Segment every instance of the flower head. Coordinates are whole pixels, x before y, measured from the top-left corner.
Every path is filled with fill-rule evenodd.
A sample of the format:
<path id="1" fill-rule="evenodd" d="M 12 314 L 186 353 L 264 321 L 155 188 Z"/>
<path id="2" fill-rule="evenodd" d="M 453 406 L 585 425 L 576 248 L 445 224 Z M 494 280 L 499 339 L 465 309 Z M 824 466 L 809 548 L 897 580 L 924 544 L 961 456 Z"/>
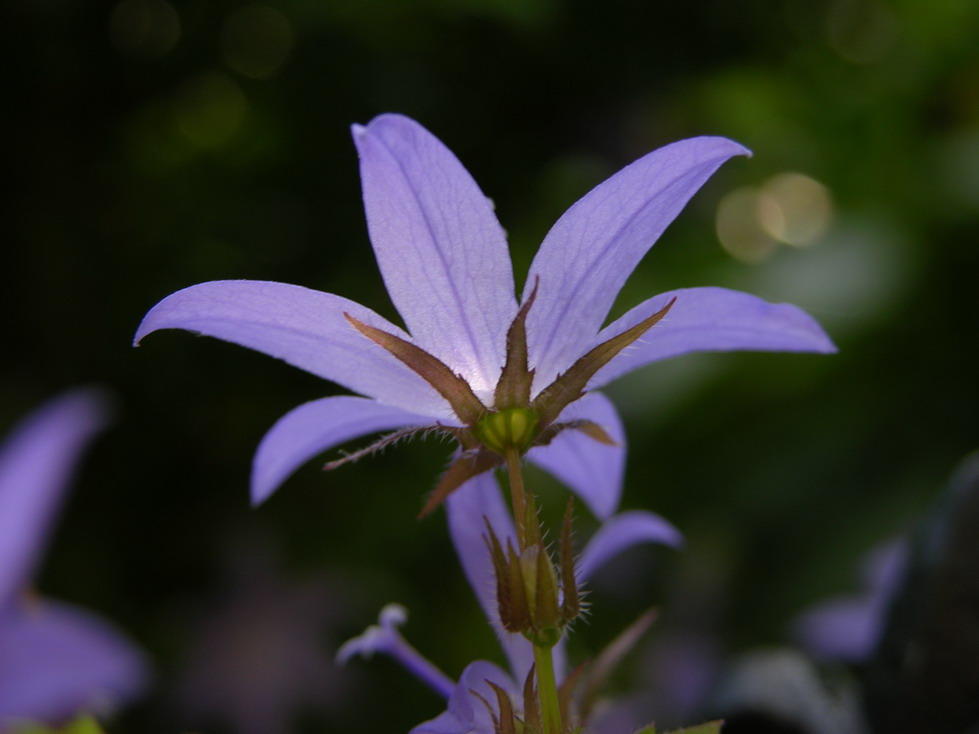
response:
<path id="1" fill-rule="evenodd" d="M 23 594 L 38 561 L 51 525 L 65 491 L 73 467 L 86 444 L 103 425 L 105 410 L 99 395 L 88 391 L 77 391 L 53 400 L 22 423 L 0 449 L 0 731 L 19 719 L 55 723 L 82 711 L 103 710 L 136 696 L 146 682 L 146 665 L 141 655 L 108 624 L 89 613 L 45 599 L 25 598 Z"/>
<path id="2" fill-rule="evenodd" d="M 262 502 L 302 463 L 333 446 L 377 430 L 438 428 L 456 436 L 463 450 L 438 487 L 429 508 L 468 480 L 501 462 L 501 452 L 516 450 L 568 482 L 596 514 L 606 518 L 617 503 L 621 458 L 601 418 L 611 409 L 603 400 L 584 401 L 587 393 L 644 364 L 694 351 L 747 349 L 829 352 L 835 348 L 820 327 L 798 308 L 719 288 L 682 289 L 651 298 L 602 329 L 616 295 L 640 259 L 708 177 L 729 158 L 749 151 L 725 138 L 699 137 L 671 144 L 640 158 L 585 195 L 549 230 L 532 264 L 521 304 L 517 302 L 506 238 L 489 201 L 454 155 L 428 131 L 407 117 L 389 114 L 352 129 L 358 150 L 369 233 L 385 284 L 408 331 L 403 330 L 363 306 L 338 296 L 275 282 L 217 281 L 189 287 L 164 299 L 145 316 L 135 341 L 158 329 L 179 328 L 214 336 L 265 352 L 368 397 L 330 397 L 308 403 L 285 415 L 264 438 L 254 459 L 252 500 Z M 584 473 L 563 471 L 569 462 L 584 468 Z"/>

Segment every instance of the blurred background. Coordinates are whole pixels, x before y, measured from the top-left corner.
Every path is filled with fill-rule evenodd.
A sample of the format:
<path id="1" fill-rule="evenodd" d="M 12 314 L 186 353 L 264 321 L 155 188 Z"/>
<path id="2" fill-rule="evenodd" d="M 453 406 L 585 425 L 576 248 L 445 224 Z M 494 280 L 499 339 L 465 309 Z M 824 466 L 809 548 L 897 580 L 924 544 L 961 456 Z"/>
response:
<path id="1" fill-rule="evenodd" d="M 686 533 L 684 552 L 646 548 L 629 553 L 592 588 L 592 614 L 571 643 L 577 660 L 592 655 L 652 604 L 665 609 L 647 642 L 614 678 L 612 692 L 653 686 L 668 635 L 694 635 L 716 660 L 788 641 L 791 620 L 820 598 L 859 591 L 859 560 L 871 547 L 907 532 L 938 497 L 961 458 L 979 445 L 975 344 L 979 326 L 979 5 L 971 0 L 805 0 L 662 2 L 559 0 L 94 0 L 7 0 L 0 14 L 4 194 L 0 424 L 4 429 L 45 399 L 80 383 L 107 384 L 118 396 L 117 421 L 88 454 L 37 583 L 42 593 L 101 611 L 141 643 L 156 664 L 154 690 L 110 729 L 145 732 L 399 732 L 442 711 L 442 701 L 384 659 L 333 667 L 335 649 L 395 600 L 411 611 L 405 635 L 452 677 L 474 656 L 501 658 L 454 559 L 442 517 L 414 519 L 449 450 L 445 443 L 413 443 L 325 476 L 313 461 L 258 509 L 249 508 L 247 483 L 252 452 L 265 431 L 290 408 L 341 389 L 255 352 L 181 332 L 156 333 L 134 350 L 130 339 L 144 312 L 171 291 L 206 280 L 240 278 L 286 281 L 349 297 L 395 319 L 368 244 L 350 125 L 393 110 L 416 118 L 453 149 L 492 200 L 509 237 L 519 284 L 548 226 L 579 196 L 630 161 L 665 143 L 699 134 L 729 135 L 755 152 L 724 165 L 661 238 L 622 292 L 612 317 L 656 292 L 685 286 L 720 285 L 799 305 L 819 320 L 839 346 L 839 355 L 707 354 L 650 366 L 607 390 L 622 411 L 630 446 L 623 507 L 659 511 Z M 564 492 L 540 473 L 530 480 L 559 506 Z M 581 508 L 581 538 L 595 525 Z"/>

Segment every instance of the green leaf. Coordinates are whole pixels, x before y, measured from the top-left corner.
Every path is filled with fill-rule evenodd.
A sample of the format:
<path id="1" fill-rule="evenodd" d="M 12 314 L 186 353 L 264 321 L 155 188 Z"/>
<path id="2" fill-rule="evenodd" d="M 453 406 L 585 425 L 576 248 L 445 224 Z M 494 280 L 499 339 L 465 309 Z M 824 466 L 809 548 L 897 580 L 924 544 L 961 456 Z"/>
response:
<path id="1" fill-rule="evenodd" d="M 698 725 L 677 730 L 666 734 L 720 734 L 723 721 L 718 720 Z"/>
<path id="2" fill-rule="evenodd" d="M 663 734 L 719 734 L 724 721 L 715 721 L 671 731 Z M 657 734 L 656 726 L 652 725 L 636 732 L 635 734 Z"/>
<path id="3" fill-rule="evenodd" d="M 83 715 L 62 727 L 57 728 L 49 727 L 39 724 L 26 724 L 17 726 L 14 730 L 14 734 L 105 734 L 104 731 L 94 718 L 90 716 Z"/>

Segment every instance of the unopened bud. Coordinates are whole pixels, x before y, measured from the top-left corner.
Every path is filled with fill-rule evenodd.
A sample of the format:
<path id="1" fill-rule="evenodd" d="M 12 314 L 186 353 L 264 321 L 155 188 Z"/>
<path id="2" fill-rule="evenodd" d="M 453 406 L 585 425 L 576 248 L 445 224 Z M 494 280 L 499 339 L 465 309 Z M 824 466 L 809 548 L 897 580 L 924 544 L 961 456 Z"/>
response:
<path id="1" fill-rule="evenodd" d="M 571 534 L 567 528 L 562 534 L 561 565 L 560 576 L 542 542 L 538 539 L 518 554 L 509 540 L 505 551 L 488 522 L 487 542 L 493 562 L 497 581 L 497 600 L 500 619 L 506 631 L 522 634 L 536 646 L 551 647 L 558 642 L 565 628 L 580 613 L 580 605 L 569 544 Z"/>

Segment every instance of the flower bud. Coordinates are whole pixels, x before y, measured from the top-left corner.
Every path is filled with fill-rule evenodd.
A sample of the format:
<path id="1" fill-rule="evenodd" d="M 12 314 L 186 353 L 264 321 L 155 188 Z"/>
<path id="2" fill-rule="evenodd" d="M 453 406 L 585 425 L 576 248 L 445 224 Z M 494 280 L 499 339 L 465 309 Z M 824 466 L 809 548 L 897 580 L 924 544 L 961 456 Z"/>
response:
<path id="1" fill-rule="evenodd" d="M 579 615 L 581 607 L 577 586 L 575 582 L 570 540 L 570 510 L 566 516 L 565 529 L 562 533 L 560 559 L 560 576 L 539 535 L 523 550 L 518 553 L 509 539 L 505 550 L 487 521 L 487 542 L 493 561 L 497 582 L 497 600 L 500 619 L 506 631 L 522 634 L 536 646 L 549 648 L 557 643 L 567 625 Z"/>

